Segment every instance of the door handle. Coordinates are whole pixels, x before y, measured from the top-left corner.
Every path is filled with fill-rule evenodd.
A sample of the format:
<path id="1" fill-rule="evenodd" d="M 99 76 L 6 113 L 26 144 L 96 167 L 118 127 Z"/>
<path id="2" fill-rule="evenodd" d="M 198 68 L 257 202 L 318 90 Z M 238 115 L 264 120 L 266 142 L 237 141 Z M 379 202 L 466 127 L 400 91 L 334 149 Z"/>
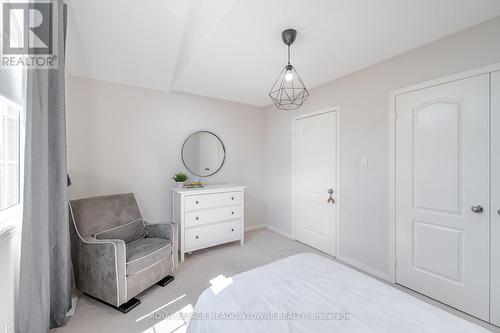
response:
<path id="1" fill-rule="evenodd" d="M 471 209 L 473 213 L 479 214 L 483 212 L 484 210 L 482 206 L 478 205 L 474 206 L 472 206 Z"/>
<path id="2" fill-rule="evenodd" d="M 329 199 L 328 197 L 327 203 L 330 203 L 335 204 L 335 200 L 332 196 L 335 191 L 333 189 L 329 189 L 327 192 L 329 195 Z"/>

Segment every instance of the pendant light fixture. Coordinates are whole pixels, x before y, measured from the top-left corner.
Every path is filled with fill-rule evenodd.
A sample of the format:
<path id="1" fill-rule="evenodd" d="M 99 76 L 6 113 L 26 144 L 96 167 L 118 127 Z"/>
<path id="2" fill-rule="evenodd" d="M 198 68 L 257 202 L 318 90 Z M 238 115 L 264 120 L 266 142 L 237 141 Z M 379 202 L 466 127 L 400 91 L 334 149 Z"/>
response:
<path id="1" fill-rule="evenodd" d="M 290 47 L 296 39 L 297 31 L 293 29 L 287 29 L 282 32 L 282 40 L 287 45 L 288 53 L 288 62 L 281 72 L 270 91 L 269 95 L 277 108 L 284 110 L 298 109 L 302 105 L 309 95 L 309 93 L 295 68 L 290 64 Z"/>

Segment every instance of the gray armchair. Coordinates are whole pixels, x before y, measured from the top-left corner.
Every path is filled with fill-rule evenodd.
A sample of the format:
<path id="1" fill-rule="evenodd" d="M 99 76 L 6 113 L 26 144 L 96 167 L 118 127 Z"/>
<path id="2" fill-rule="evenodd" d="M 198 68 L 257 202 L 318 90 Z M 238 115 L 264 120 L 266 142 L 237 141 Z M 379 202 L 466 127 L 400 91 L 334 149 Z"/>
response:
<path id="1" fill-rule="evenodd" d="M 86 294 L 115 307 L 122 312 L 127 312 L 140 303 L 135 296 L 151 286 L 155 284 L 165 285 L 173 279 L 172 275 L 178 264 L 178 234 L 177 225 L 171 223 L 159 224 L 149 224 L 145 222 L 133 193 L 129 193 L 74 200 L 70 202 L 70 211 L 71 249 L 76 288 Z"/>

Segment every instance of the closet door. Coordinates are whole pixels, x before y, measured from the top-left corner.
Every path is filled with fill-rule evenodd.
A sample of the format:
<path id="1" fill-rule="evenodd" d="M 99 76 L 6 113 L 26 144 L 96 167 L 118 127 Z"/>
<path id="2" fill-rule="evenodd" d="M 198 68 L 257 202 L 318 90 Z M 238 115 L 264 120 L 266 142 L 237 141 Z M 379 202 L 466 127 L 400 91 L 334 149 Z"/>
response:
<path id="1" fill-rule="evenodd" d="M 491 225 L 491 300 L 490 319 L 493 324 L 500 326 L 500 72 L 495 72 L 491 74 L 491 165 L 491 174 L 492 178 L 491 191 L 491 202 L 492 206 Z"/>
<path id="2" fill-rule="evenodd" d="M 397 255 L 396 276 L 397 283 L 485 320 L 489 320 L 489 286 L 490 226 L 489 209 L 490 193 L 489 165 L 490 147 L 489 127 L 490 79 L 489 74 L 485 74 L 396 96 L 396 251 Z"/>

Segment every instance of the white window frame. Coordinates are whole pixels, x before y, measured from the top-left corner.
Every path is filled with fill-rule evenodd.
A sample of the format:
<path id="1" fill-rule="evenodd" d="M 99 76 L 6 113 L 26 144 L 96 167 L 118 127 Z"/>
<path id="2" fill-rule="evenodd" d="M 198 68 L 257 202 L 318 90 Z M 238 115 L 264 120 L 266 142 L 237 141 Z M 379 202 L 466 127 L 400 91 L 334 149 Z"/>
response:
<path id="1" fill-rule="evenodd" d="M 22 222 L 24 183 L 24 161 L 25 143 L 26 111 L 26 80 L 27 74 L 26 69 L 18 69 L 21 71 L 15 82 L 10 82 L 16 85 L 21 85 L 21 101 L 15 102 L 5 97 L 0 91 L 0 99 L 10 104 L 19 109 L 20 115 L 19 114 L 20 128 L 20 138 L 19 142 L 20 146 L 19 157 L 20 161 L 19 166 L 20 170 L 19 175 L 20 179 L 19 184 L 19 202 L 15 205 L 0 211 L 0 240 L 11 235 L 21 229 Z M 20 28 L 19 22 L 16 19 L 14 22 L 17 28 L 14 33 L 18 32 Z M 18 33 L 16 38 L 22 38 Z M 7 0 L 7 2 L 11 2 L 11 0 Z M 12 88 L 6 88 L 10 90 Z"/>
<path id="2" fill-rule="evenodd" d="M 6 98 L 0 95 L 0 102 L 10 104 L 13 108 L 17 108 L 19 111 L 19 160 L 19 175 L 20 179 L 19 184 L 19 199 L 17 204 L 0 211 L 0 235 L 10 231 L 20 226 L 22 219 L 23 186 L 24 180 L 24 157 L 25 135 L 25 117 L 24 106 L 13 102 Z"/>

